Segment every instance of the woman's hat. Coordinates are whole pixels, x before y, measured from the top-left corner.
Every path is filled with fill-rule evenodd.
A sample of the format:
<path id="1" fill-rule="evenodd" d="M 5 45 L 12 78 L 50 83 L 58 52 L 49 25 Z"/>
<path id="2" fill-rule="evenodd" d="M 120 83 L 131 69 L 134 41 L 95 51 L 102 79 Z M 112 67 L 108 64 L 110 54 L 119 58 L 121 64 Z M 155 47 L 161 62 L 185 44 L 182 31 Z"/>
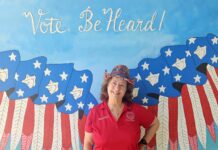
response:
<path id="1" fill-rule="evenodd" d="M 111 73 L 107 73 L 107 69 L 105 72 L 105 78 L 107 79 L 115 76 L 119 76 L 124 78 L 125 80 L 131 84 L 134 84 L 134 80 L 130 79 L 129 70 L 127 66 L 123 65 L 118 65 L 113 68 Z"/>

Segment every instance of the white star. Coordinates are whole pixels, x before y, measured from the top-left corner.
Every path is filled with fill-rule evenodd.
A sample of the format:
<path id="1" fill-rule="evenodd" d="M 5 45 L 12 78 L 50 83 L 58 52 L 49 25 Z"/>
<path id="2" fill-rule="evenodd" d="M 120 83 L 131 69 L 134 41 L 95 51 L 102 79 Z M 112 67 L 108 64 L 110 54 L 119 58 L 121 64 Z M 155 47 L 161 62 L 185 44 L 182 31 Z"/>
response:
<path id="1" fill-rule="evenodd" d="M 159 82 L 159 73 L 155 74 L 154 74 L 150 72 L 149 76 L 144 80 L 150 81 L 148 82 L 153 86 Z"/>
<path id="2" fill-rule="evenodd" d="M 191 54 L 189 50 L 187 50 L 186 52 L 185 50 L 186 56 L 186 57 L 191 56 Z"/>
<path id="3" fill-rule="evenodd" d="M 67 105 L 65 105 L 66 112 L 67 110 L 71 111 L 72 105 L 71 106 L 68 102 Z"/>
<path id="4" fill-rule="evenodd" d="M 64 100 L 65 94 L 64 96 L 61 92 L 58 96 L 57 94 L 58 101 Z"/>
<path id="5" fill-rule="evenodd" d="M 145 62 L 143 63 L 145 64 L 141 65 L 143 68 L 144 71 L 145 69 L 148 70 L 149 68 L 149 64 Z"/>
<path id="6" fill-rule="evenodd" d="M 212 39 L 211 40 L 213 44 L 214 46 L 214 44 L 218 44 L 218 38 L 216 37 L 215 37 Z"/>
<path id="7" fill-rule="evenodd" d="M 35 70 L 37 68 L 41 69 L 40 68 L 41 64 L 37 59 L 34 64 L 33 62 Z"/>
<path id="8" fill-rule="evenodd" d="M 200 84 L 200 80 L 201 78 L 198 74 L 194 77 L 195 83 L 199 82 Z"/>
<path id="9" fill-rule="evenodd" d="M 82 97 L 83 93 L 83 88 L 79 88 L 76 86 L 74 86 L 73 90 L 69 93 L 72 94 L 75 100 L 80 99 L 78 98 Z"/>
<path id="10" fill-rule="evenodd" d="M 95 106 L 94 105 L 91 101 L 88 105 L 88 108 L 91 109 Z"/>
<path id="11" fill-rule="evenodd" d="M 84 104 L 81 102 L 80 102 L 77 104 L 79 106 L 77 107 L 83 109 Z"/>
<path id="12" fill-rule="evenodd" d="M 159 90 L 160 94 L 161 92 L 164 93 L 165 93 L 166 86 L 165 88 L 162 84 L 161 87 L 159 87 L 160 92 Z"/>
<path id="13" fill-rule="evenodd" d="M 132 92 L 133 98 L 137 97 L 138 96 L 139 88 L 134 88 Z"/>
<path id="14" fill-rule="evenodd" d="M 61 75 L 60 73 L 60 76 L 62 80 L 63 82 L 63 80 L 67 80 L 68 73 L 67 75 L 64 71 Z"/>
<path id="15" fill-rule="evenodd" d="M 22 80 L 22 83 L 26 84 L 30 89 L 34 87 L 35 87 L 36 83 L 36 76 L 31 76 L 27 74 L 26 75 L 26 76 L 24 80 Z"/>
<path id="16" fill-rule="evenodd" d="M 165 51 L 166 57 L 171 56 L 172 52 L 170 49 L 169 47 L 167 51 Z"/>
<path id="17" fill-rule="evenodd" d="M 174 77 L 176 81 L 180 81 L 180 80 L 182 76 L 181 76 L 178 74 L 175 76 Z"/>
<path id="18" fill-rule="evenodd" d="M 44 93 L 42 97 L 40 97 L 41 101 L 42 102 L 43 102 L 47 103 L 48 101 L 47 102 L 48 98 Z"/>
<path id="19" fill-rule="evenodd" d="M 141 80 L 141 77 L 138 72 L 137 76 L 134 77 L 137 79 L 137 82 Z"/>
<path id="20" fill-rule="evenodd" d="M 14 55 L 13 51 L 10 56 L 9 54 L 10 61 L 16 61 L 16 55 Z"/>
<path id="21" fill-rule="evenodd" d="M 170 68 L 169 69 L 166 65 L 164 69 L 161 70 L 164 72 L 164 75 L 169 74 Z"/>
<path id="22" fill-rule="evenodd" d="M 204 59 L 202 58 L 206 55 L 207 51 L 207 47 L 205 46 L 200 47 L 202 46 L 198 46 L 196 50 L 195 49 L 194 54 L 196 54 L 199 58 L 200 59 Z"/>
<path id="23" fill-rule="evenodd" d="M 175 67 L 181 71 L 186 68 L 186 59 L 184 58 L 181 59 L 177 58 L 176 61 L 172 66 Z"/>
<path id="24" fill-rule="evenodd" d="M 4 82 L 6 82 L 6 81 L 8 78 L 8 69 L 7 68 L 3 69 L 0 68 L 0 80 Z"/>
<path id="25" fill-rule="evenodd" d="M 18 97 L 23 97 L 24 91 L 20 89 L 16 92 L 18 95 Z"/>
<path id="26" fill-rule="evenodd" d="M 143 104 L 146 103 L 148 103 L 148 100 L 145 96 L 142 100 Z"/>
<path id="27" fill-rule="evenodd" d="M 189 44 L 194 44 L 196 39 L 197 38 L 190 38 L 189 40 Z"/>
<path id="28" fill-rule="evenodd" d="M 83 82 L 87 83 L 88 76 L 86 76 L 85 72 L 82 77 L 81 75 L 80 77 L 82 80 L 82 84 Z"/>
<path id="29" fill-rule="evenodd" d="M 51 70 L 50 71 L 47 67 L 46 70 L 44 72 L 44 76 L 50 76 Z"/>
<path id="30" fill-rule="evenodd" d="M 57 82 L 53 82 L 51 79 L 46 87 L 51 95 L 52 94 L 53 94 L 58 91 L 59 87 L 58 88 L 59 83 Z"/>
<path id="31" fill-rule="evenodd" d="M 16 72 L 15 75 L 14 79 L 17 81 L 18 81 L 19 76 Z"/>
<path id="32" fill-rule="evenodd" d="M 218 59 L 218 58 L 215 54 L 211 59 L 212 63 L 213 65 L 213 63 L 217 63 Z"/>

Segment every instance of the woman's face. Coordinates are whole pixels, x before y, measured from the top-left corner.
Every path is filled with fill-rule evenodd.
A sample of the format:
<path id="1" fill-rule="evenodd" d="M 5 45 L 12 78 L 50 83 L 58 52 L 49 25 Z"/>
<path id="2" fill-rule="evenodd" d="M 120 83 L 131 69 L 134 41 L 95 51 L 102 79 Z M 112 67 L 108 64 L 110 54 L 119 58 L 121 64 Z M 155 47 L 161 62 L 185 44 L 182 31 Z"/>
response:
<path id="1" fill-rule="evenodd" d="M 127 87 L 127 81 L 125 81 L 122 77 L 116 76 L 114 77 L 109 81 L 107 89 L 108 93 L 109 99 L 111 98 L 118 99 L 122 99 L 125 94 Z"/>

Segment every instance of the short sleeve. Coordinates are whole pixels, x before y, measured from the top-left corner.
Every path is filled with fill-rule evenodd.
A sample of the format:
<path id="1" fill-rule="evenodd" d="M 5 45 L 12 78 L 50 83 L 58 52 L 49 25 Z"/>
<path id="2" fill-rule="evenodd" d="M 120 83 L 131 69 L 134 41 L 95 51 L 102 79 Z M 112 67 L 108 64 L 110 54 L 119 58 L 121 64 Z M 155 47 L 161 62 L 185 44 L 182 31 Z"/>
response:
<path id="1" fill-rule="evenodd" d="M 93 109 L 91 109 L 88 115 L 85 126 L 85 131 L 88 132 L 92 132 L 93 130 L 93 118 L 94 120 L 93 115 Z"/>
<path id="2" fill-rule="evenodd" d="M 138 113 L 137 114 L 139 121 L 140 125 L 141 125 L 145 128 L 149 128 L 152 123 L 154 120 L 156 116 L 150 111 L 144 107 L 143 106 L 139 106 L 139 108 L 137 110 Z"/>

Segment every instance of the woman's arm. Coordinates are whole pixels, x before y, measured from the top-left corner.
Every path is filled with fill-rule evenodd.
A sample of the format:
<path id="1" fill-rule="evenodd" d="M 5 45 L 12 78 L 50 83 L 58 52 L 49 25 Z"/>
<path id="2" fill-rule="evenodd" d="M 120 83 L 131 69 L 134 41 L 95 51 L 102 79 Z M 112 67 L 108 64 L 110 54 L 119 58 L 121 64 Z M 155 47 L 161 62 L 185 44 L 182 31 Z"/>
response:
<path id="1" fill-rule="evenodd" d="M 159 120 L 157 118 L 156 116 L 150 127 L 147 129 L 143 138 L 145 139 L 146 143 L 149 143 L 155 134 L 159 127 Z M 139 143 L 139 147 L 140 149 L 144 149 L 144 146 L 146 145 Z"/>
<path id="2" fill-rule="evenodd" d="M 92 150 L 93 142 L 93 140 L 92 133 L 86 132 L 85 131 L 84 144 L 84 150 Z"/>
<path id="3" fill-rule="evenodd" d="M 145 142 L 149 143 L 155 134 L 159 127 L 159 121 L 156 116 L 155 118 L 151 125 L 146 131 L 145 136 L 143 138 L 147 141 Z"/>

